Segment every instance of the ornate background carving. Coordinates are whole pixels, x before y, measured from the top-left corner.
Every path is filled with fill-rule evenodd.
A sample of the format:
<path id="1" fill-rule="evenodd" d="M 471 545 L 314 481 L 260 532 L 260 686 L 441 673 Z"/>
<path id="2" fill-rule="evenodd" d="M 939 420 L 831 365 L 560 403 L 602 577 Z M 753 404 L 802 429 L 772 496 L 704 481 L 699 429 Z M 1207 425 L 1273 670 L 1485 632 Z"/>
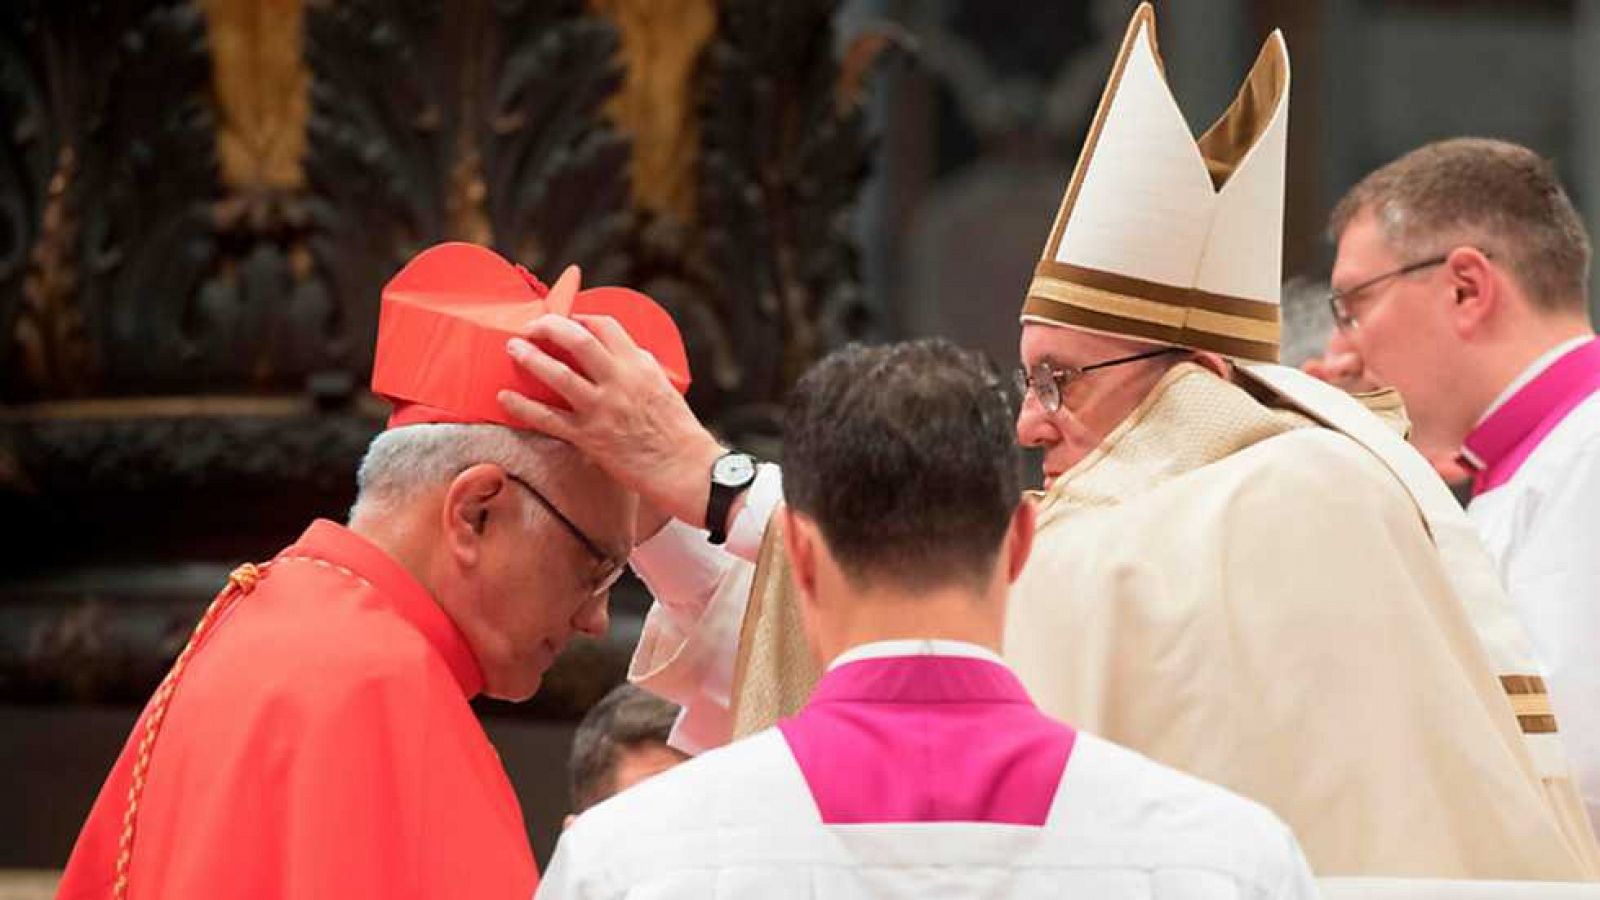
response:
<path id="1" fill-rule="evenodd" d="M 130 713 L 151 691 L 233 564 L 272 556 L 317 515 L 341 519 L 353 499 L 354 469 L 386 411 L 366 390 L 381 286 L 417 250 L 444 239 L 480 241 L 548 276 L 576 261 L 590 283 L 627 283 L 652 293 L 681 319 L 697 378 L 691 401 L 706 419 L 746 445 L 772 445 L 776 404 L 800 367 L 831 345 L 866 329 L 846 216 L 863 180 L 869 146 L 853 89 L 838 97 L 833 0 L 22 0 L 0 12 L 0 522 L 0 714 L 29 724 L 0 747 L 0 762 L 35 775 L 0 790 L 73 812 L 0 827 L 0 864 L 59 865 Z M 640 586 L 621 584 L 610 638 L 572 646 L 528 705 L 482 704 L 513 766 L 540 772 L 518 783 L 540 853 L 564 801 L 547 759 L 564 753 L 567 724 L 621 678 L 646 605 Z M 58 762 L 32 727 L 52 727 L 92 752 Z"/>
<path id="2" fill-rule="evenodd" d="M 867 330 L 846 221 L 870 151 L 855 91 L 839 89 L 831 0 L 78 0 L 24 0 L 0 16 L 0 516 L 12 527 L 0 573 L 0 700 L 133 702 L 146 695 L 229 564 L 271 554 L 315 515 L 341 516 L 352 498 L 354 468 L 384 411 L 365 391 L 381 284 L 415 251 L 445 238 L 481 241 L 545 274 L 576 261 L 590 283 L 628 283 L 652 292 L 682 320 L 698 380 L 690 401 L 719 428 L 756 445 L 775 436 L 775 405 L 800 368 L 831 345 Z M 568 659 L 532 715 L 573 716 L 620 675 L 627 635 Z M 623 591 L 623 619 L 644 606 L 636 592 Z"/>

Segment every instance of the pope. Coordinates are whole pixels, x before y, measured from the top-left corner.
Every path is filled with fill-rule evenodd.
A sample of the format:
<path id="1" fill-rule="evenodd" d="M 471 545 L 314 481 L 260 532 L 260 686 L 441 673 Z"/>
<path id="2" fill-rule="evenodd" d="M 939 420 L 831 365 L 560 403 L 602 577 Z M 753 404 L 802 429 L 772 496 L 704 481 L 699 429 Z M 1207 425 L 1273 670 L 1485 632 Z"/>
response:
<path id="1" fill-rule="evenodd" d="M 1538 762 L 1521 728 L 1549 713 L 1548 699 L 1527 674 L 1528 645 L 1470 523 L 1424 459 L 1370 410 L 1332 386 L 1276 365 L 1290 66 L 1282 36 L 1271 34 L 1230 108 L 1196 140 L 1165 80 L 1149 3 L 1135 11 L 1021 310 L 1019 443 L 1041 449 L 1045 476 L 1034 549 L 1009 592 L 1001 654 L 1043 712 L 1262 803 L 1292 826 L 1317 874 L 1571 880 L 1593 875 L 1595 844 L 1560 755 Z M 527 342 L 513 349 L 528 370 L 561 381 L 570 411 L 511 392 L 501 399 L 521 421 L 574 443 L 674 520 L 637 548 L 632 561 L 657 599 L 633 662 L 636 681 L 686 706 L 673 740 L 692 751 L 757 732 L 803 707 L 821 673 L 807 654 L 779 521 L 784 490 L 778 470 L 720 446 L 625 345 L 565 321 L 533 330 L 582 362 L 587 378 Z"/>

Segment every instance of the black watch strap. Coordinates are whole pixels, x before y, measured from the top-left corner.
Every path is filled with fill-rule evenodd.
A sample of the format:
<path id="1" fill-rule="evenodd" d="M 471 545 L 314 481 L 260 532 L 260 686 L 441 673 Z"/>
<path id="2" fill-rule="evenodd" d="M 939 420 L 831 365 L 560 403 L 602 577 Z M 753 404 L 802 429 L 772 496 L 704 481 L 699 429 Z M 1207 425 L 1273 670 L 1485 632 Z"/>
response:
<path id="1" fill-rule="evenodd" d="M 757 470 L 757 464 L 754 458 L 737 451 L 728 451 L 713 463 L 710 474 L 710 488 L 708 496 L 705 520 L 709 543 L 719 545 L 727 540 L 728 514 L 735 499 L 753 483 Z"/>

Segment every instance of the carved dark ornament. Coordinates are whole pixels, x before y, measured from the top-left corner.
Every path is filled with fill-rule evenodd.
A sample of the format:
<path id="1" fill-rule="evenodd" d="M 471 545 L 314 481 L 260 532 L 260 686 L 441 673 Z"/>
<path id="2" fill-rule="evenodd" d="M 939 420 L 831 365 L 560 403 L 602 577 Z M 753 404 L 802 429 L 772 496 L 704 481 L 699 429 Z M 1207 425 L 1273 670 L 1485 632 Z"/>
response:
<path id="1" fill-rule="evenodd" d="M 587 284 L 621 283 L 632 274 L 626 252 L 632 221 L 629 178 L 630 142 L 603 116 L 603 107 L 623 82 L 616 27 L 601 18 L 577 15 L 583 4 L 527 0 L 497 0 L 485 43 L 488 75 L 481 84 L 486 111 L 481 138 L 489 216 L 499 249 L 553 279 L 556 266 L 575 263 L 583 267 Z"/>
<path id="2" fill-rule="evenodd" d="M 210 74 L 203 14 L 192 3 L 149 1 L 87 5 L 100 20 L 94 27 L 83 27 L 60 13 L 55 29 L 85 39 L 84 55 L 64 78 L 84 80 L 76 92 L 83 139 L 74 143 L 81 165 L 75 188 L 81 231 L 78 299 L 98 363 L 97 390 L 110 395 L 192 390 L 198 380 L 220 373 L 207 369 L 205 348 L 222 344 L 225 351 L 244 336 L 227 331 L 202 305 L 202 291 L 216 251 L 209 206 L 218 195 L 214 118 L 208 92 Z"/>
<path id="3" fill-rule="evenodd" d="M 56 160 L 57 141 L 38 61 L 28 50 L 38 38 L 38 24 L 30 16 L 14 15 L 0 19 L 0 122 L 5 128 L 0 134 L 0 340 L 13 348 L 2 356 L 10 363 L 0 375 L 4 397 L 20 397 L 25 387 L 45 377 L 44 349 L 18 333 L 18 329 L 37 330 L 37 325 L 27 324 L 36 315 L 24 304 L 22 288 L 30 254 L 41 230 L 52 171 Z"/>
<path id="4" fill-rule="evenodd" d="M 446 101 L 448 87 L 436 37 L 445 23 L 441 3 L 422 0 L 324 0 L 307 4 L 305 54 L 312 79 L 306 174 L 311 193 L 308 206 L 313 234 L 310 244 L 313 264 L 338 297 L 338 316 L 349 325 L 349 340 L 360 365 L 369 367 L 380 287 L 410 254 L 446 235 L 446 189 L 451 171 L 453 104 Z"/>
<path id="5" fill-rule="evenodd" d="M 70 188 L 77 174 L 76 156 L 71 147 L 62 147 L 49 185 L 37 239 L 28 258 L 20 293 L 21 305 L 11 331 L 15 342 L 15 359 L 20 379 L 17 397 L 39 392 L 73 395 L 85 391 L 91 378 L 93 361 L 77 299 L 78 275 L 75 252 L 80 229 L 70 199 Z"/>
<path id="6" fill-rule="evenodd" d="M 380 287 L 409 256 L 429 243 L 448 238 L 487 242 L 539 272 L 572 261 L 585 266 L 591 284 L 625 278 L 624 250 L 630 223 L 627 174 L 629 143 L 601 116 L 601 107 L 621 81 L 614 27 L 582 12 L 582 3 L 463 0 L 459 3 L 328 0 L 308 6 L 306 51 L 313 76 L 307 175 L 313 189 L 314 262 L 336 289 L 354 346 L 369 354 Z"/>
<path id="7" fill-rule="evenodd" d="M 211 340 L 192 310 L 213 252 L 206 205 L 214 195 L 214 127 L 206 92 L 209 81 L 203 18 L 193 5 L 170 0 L 64 3 L 33 0 L 8 16 L 0 70 L 7 115 L 4 230 L 0 234 L 0 274 L 6 399 L 15 400 L 170 389 L 193 376 L 199 345 Z"/>
<path id="8" fill-rule="evenodd" d="M 61 498 L 124 491 L 180 494 L 191 491 L 267 490 L 290 487 L 296 490 L 341 491 L 353 482 L 355 466 L 383 420 L 377 415 L 320 415 L 309 412 L 301 415 L 233 415 L 123 416 L 37 419 L 24 423 L 0 423 L 0 444 L 27 474 L 29 493 Z"/>
<path id="9" fill-rule="evenodd" d="M 0 586 L 0 696 L 12 702 L 143 703 L 182 647 L 203 608 L 227 580 L 227 566 L 193 565 L 161 568 L 107 568 L 86 570 L 78 578 L 47 584 L 13 584 Z M 625 675 L 628 659 L 642 626 L 643 588 L 635 583 L 623 583 L 613 601 L 620 608 L 607 639 L 575 641 L 544 677 L 540 692 L 530 703 L 514 704 L 484 701 L 479 705 L 497 714 L 544 718 L 577 718 Z"/>
<path id="10" fill-rule="evenodd" d="M 872 324 L 859 290 L 849 219 L 854 197 L 867 168 L 871 146 L 858 105 L 838 103 L 839 67 L 833 55 L 831 20 L 837 4 L 828 0 L 782 0 L 754 3 L 725 0 L 719 6 L 719 29 L 703 60 L 700 78 L 702 137 L 699 200 L 702 223 L 697 238 L 697 271 L 712 311 L 687 317 L 692 327 L 716 323 L 715 332 L 699 335 L 726 364 L 714 367 L 716 396 L 701 399 L 720 410 L 719 421 L 729 432 L 777 432 L 780 399 L 803 368 L 831 348 L 866 334 Z"/>
<path id="11" fill-rule="evenodd" d="M 0 22 L 0 136 L 0 362 L 0 398 L 21 399 L 48 390 L 70 390 L 80 386 L 87 367 L 81 316 L 76 309 L 74 268 L 77 230 L 68 192 L 77 164 L 72 148 L 63 146 L 58 124 L 61 112 L 51 100 L 47 72 L 55 46 L 45 44 L 45 28 L 36 5 L 18 10 Z"/>
<path id="12" fill-rule="evenodd" d="M 590 284 L 623 283 L 645 289 L 679 318 L 697 376 L 690 402 L 729 437 L 770 452 L 782 396 L 800 370 L 827 349 L 869 331 L 846 222 L 871 150 L 859 108 L 862 64 L 842 73 L 833 53 L 833 0 L 650 0 L 281 0 L 283 19 L 263 20 L 248 0 L 23 0 L 0 17 L 0 516 L 12 528 L 0 566 L 0 698 L 123 701 L 146 697 L 229 567 L 280 548 L 314 515 L 341 516 L 352 498 L 354 468 L 384 413 L 365 392 L 382 284 L 418 249 L 445 238 L 485 242 L 548 277 L 575 261 Z M 574 716 L 620 677 L 644 601 L 637 586 L 623 592 L 619 636 L 568 653 L 529 714 Z M 636 170 L 635 141 L 654 141 L 650 166 Z M 637 187 L 632 172 L 656 173 L 662 183 Z"/>

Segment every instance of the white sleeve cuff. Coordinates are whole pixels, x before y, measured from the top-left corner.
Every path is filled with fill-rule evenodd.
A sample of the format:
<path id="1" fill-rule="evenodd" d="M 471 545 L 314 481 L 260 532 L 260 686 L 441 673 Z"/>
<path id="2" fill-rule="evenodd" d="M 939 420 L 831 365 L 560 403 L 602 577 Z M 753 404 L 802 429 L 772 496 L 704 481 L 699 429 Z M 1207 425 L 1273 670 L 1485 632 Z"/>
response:
<path id="1" fill-rule="evenodd" d="M 653 536 L 636 547 L 630 557 L 631 567 L 644 583 L 655 600 L 683 632 L 692 630 L 734 559 L 726 550 L 710 544 L 704 531 L 675 519 L 670 521 Z"/>
<path id="2" fill-rule="evenodd" d="M 756 477 L 747 490 L 743 506 L 730 528 L 725 547 L 730 553 L 752 563 L 758 559 L 765 532 L 771 517 L 783 498 L 781 468 L 775 463 L 763 463 L 758 466 Z"/>
<path id="3" fill-rule="evenodd" d="M 667 610 L 658 604 L 651 610 L 629 668 L 629 680 L 684 707 L 669 740 L 669 745 L 692 754 L 729 742 L 732 732 L 732 690 L 741 630 L 755 566 L 736 560 L 691 628 L 681 629 Z"/>

